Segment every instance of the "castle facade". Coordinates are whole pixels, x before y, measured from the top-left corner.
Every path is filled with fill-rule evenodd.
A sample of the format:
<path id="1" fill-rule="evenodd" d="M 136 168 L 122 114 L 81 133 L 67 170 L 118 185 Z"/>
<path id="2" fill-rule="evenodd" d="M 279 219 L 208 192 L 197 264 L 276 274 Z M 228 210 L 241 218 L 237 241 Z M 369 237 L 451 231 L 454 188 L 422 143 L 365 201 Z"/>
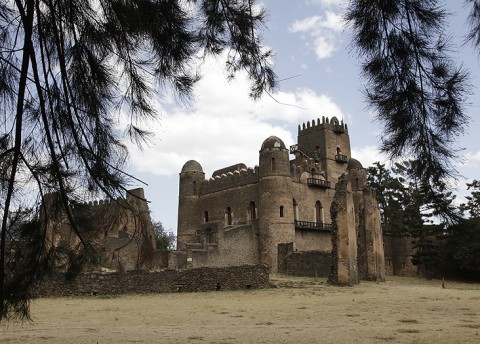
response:
<path id="1" fill-rule="evenodd" d="M 180 172 L 177 253 L 168 263 L 172 267 L 226 266 L 263 263 L 269 265 L 272 272 L 288 270 L 287 264 L 297 263 L 307 256 L 312 257 L 308 263 L 320 275 L 330 270 L 334 271 L 335 276 L 346 283 L 355 283 L 360 278 L 383 280 L 385 272 L 380 215 L 375 195 L 366 183 L 366 172 L 359 161 L 352 159 L 347 125 L 333 117 L 314 120 L 298 126 L 298 143 L 288 148 L 280 138 L 272 136 L 264 141 L 259 152 L 259 165 L 249 169 L 243 162 L 218 170 L 207 180 L 200 163 L 194 160 L 187 161 Z"/>

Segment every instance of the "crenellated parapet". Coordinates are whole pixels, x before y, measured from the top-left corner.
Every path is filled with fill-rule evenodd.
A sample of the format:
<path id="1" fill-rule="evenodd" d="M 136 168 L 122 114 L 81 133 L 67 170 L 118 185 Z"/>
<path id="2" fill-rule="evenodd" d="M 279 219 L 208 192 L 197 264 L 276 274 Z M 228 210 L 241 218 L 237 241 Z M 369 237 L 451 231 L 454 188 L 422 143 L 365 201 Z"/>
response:
<path id="1" fill-rule="evenodd" d="M 311 121 L 308 121 L 298 126 L 298 135 L 314 132 L 320 129 L 329 129 L 339 134 L 346 133 L 348 134 L 347 124 L 344 123 L 343 120 L 339 121 L 335 116 L 330 119 L 328 117 L 322 116 L 322 119 L 318 118 Z"/>
<path id="2" fill-rule="evenodd" d="M 207 194 L 224 190 L 231 188 L 242 186 L 250 184 L 258 183 L 259 179 L 259 169 L 258 165 L 253 168 L 245 168 L 242 166 L 241 170 L 230 171 L 226 173 L 219 174 L 215 174 L 210 179 L 203 182 L 200 190 L 200 194 Z"/>
<path id="3" fill-rule="evenodd" d="M 101 207 L 105 205 L 108 205 L 114 202 L 114 200 L 110 199 L 99 199 L 97 200 L 81 202 L 72 202 L 70 205 L 72 209 L 74 209 L 80 207 L 89 207 L 93 208 L 96 207 Z M 119 199 L 116 201 L 120 201 L 120 197 Z"/>

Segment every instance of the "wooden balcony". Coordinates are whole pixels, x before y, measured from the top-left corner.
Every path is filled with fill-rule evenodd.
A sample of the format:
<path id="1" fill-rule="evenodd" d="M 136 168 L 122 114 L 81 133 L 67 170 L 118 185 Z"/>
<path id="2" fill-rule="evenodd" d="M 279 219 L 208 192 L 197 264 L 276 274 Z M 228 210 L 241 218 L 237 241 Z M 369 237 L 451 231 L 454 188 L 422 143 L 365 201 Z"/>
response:
<path id="1" fill-rule="evenodd" d="M 313 187 L 315 187 L 319 188 L 326 189 L 330 188 L 330 182 L 328 181 L 317 178 L 307 178 L 307 185 Z"/>
<path id="2" fill-rule="evenodd" d="M 295 220 L 295 228 L 298 229 L 308 230 L 317 231 L 331 231 L 332 229 L 331 224 L 327 224 L 322 222 L 315 222 L 303 221 Z"/>

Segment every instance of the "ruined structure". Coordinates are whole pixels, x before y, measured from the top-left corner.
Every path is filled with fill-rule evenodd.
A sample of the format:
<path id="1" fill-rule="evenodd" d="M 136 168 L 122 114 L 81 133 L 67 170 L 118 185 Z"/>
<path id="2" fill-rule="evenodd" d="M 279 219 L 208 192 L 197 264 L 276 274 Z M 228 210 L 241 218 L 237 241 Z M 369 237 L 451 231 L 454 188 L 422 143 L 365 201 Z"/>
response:
<path id="1" fill-rule="evenodd" d="M 150 268 L 156 248 L 153 228 L 146 199 L 144 195 L 144 189 L 138 189 L 128 190 L 124 199 L 112 200 L 103 200 L 85 203 L 75 203 L 70 205 L 78 222 L 79 228 L 85 237 L 95 250 L 98 259 L 95 269 L 103 267 L 121 271 L 143 268 Z M 53 248 L 72 250 L 80 246 L 79 238 L 73 231 L 62 206 L 56 199 L 58 195 L 53 193 L 45 195 L 45 200 L 47 211 L 41 215 L 44 219 L 46 224 L 46 249 Z M 60 260 L 58 264 L 60 268 L 62 264 Z"/>
<path id="2" fill-rule="evenodd" d="M 241 163 L 215 171 L 210 179 L 206 179 L 201 164 L 193 160 L 185 163 L 180 174 L 177 252 L 169 257 L 169 267 L 229 266 L 260 263 L 269 265 L 272 272 L 289 271 L 292 264 L 299 270 L 312 274 L 330 274 L 333 282 L 341 284 L 352 284 L 358 282 L 358 278 L 383 280 L 385 272 L 380 215 L 375 194 L 366 184 L 366 172 L 360 163 L 351 157 L 347 125 L 333 117 L 314 120 L 298 127 L 298 143 L 287 149 L 280 138 L 272 136 L 263 141 L 259 154 L 259 165 L 250 169 Z"/>

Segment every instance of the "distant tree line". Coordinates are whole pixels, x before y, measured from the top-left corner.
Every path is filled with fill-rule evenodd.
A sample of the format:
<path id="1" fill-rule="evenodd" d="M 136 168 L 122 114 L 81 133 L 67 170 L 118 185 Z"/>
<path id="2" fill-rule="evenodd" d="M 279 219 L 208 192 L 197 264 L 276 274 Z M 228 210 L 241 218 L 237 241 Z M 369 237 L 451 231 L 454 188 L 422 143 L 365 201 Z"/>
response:
<path id="1" fill-rule="evenodd" d="M 377 198 L 381 212 L 381 218 L 384 234 L 391 236 L 407 236 L 412 239 L 415 252 L 411 262 L 425 272 L 426 277 L 437 276 L 480 280 L 480 181 L 474 180 L 466 185 L 471 192 L 466 198 L 466 202 L 456 205 L 455 201 L 456 197 L 443 181 L 437 178 L 435 183 L 426 189 L 411 168 L 415 161 L 406 161 L 401 163 L 396 163 L 390 169 L 378 162 L 368 168 L 368 180 L 370 184 L 377 192 Z"/>

